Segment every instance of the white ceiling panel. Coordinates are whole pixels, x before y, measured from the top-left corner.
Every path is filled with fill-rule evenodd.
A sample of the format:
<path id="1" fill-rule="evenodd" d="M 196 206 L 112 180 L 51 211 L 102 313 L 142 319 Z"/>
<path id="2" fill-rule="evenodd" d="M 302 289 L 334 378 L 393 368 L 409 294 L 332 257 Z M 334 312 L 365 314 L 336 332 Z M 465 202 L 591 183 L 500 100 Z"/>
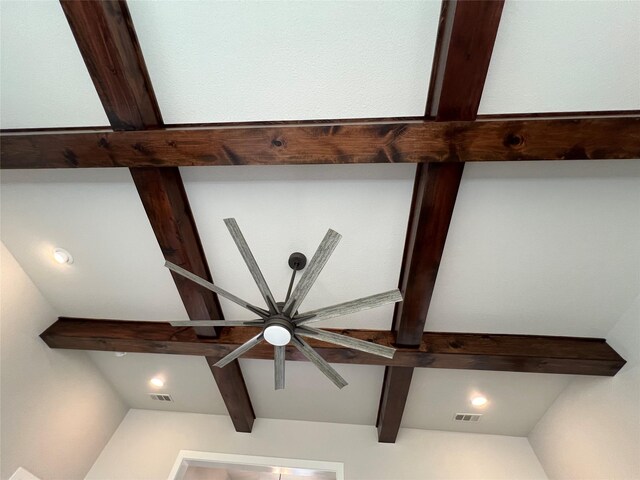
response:
<path id="1" fill-rule="evenodd" d="M 414 372 L 402 423 L 402 427 L 413 428 L 521 436 L 526 436 L 560 393 L 574 377 L 566 375 L 555 375 L 527 373 L 455 370 L 416 368 Z M 467 423 L 452 420 L 456 413 L 479 413 L 483 415 L 479 422 Z M 469 402 L 474 395 L 484 395 L 489 401 L 482 407 L 475 407 Z"/>
<path id="2" fill-rule="evenodd" d="M 15 1 L 1 0 L 0 5 L 0 102 L 0 124 L 3 129 L 16 128 L 71 127 L 78 126 L 103 126 L 109 123 L 60 5 L 59 1 Z"/>
<path id="3" fill-rule="evenodd" d="M 186 189 L 215 282 L 225 289 L 254 304 L 265 304 L 223 221 L 224 217 L 235 217 L 277 301 L 284 300 L 291 275 L 287 261 L 291 252 L 300 251 L 310 259 L 329 227 L 344 236 L 299 310 L 302 312 L 397 288 L 413 185 L 414 165 L 371 165 L 298 166 L 189 168 L 181 170 Z M 386 306 L 365 312 L 323 322 L 317 326 L 332 327 L 390 329 L 393 306 Z M 227 319 L 246 319 L 254 317 L 237 305 L 221 299 Z"/>
<path id="4" fill-rule="evenodd" d="M 112 352 L 89 352 L 90 356 L 108 380 L 115 388 L 130 408 L 174 411 L 226 415 L 227 410 L 204 357 L 175 355 L 131 353 L 119 358 Z M 148 393 L 170 394 L 172 402 L 152 400 Z M 149 384 L 149 379 L 158 377 L 164 381 L 164 387 L 155 387 Z"/>
<path id="5" fill-rule="evenodd" d="M 467 164 L 460 189 L 426 324 L 426 330 L 585 336 L 604 336 L 640 291 L 640 161 L 534 162 Z"/>
<path id="6" fill-rule="evenodd" d="M 440 1 L 368 1 L 364 2 L 224 1 L 159 2 L 136 1 L 128 3 L 165 123 L 180 123 L 402 116 L 421 116 L 424 111 L 440 10 Z"/>
<path id="7" fill-rule="evenodd" d="M 640 1 L 559 1 L 509 0 L 505 5 L 479 109 L 479 114 L 542 112 L 620 110 L 640 108 Z"/>
<path id="8" fill-rule="evenodd" d="M 253 406 L 257 417 L 369 425 L 375 424 L 377 411 L 384 373 L 384 367 L 378 366 L 337 364 L 332 365 L 349 384 L 340 390 L 314 366 L 308 362 L 291 361 L 286 363 L 286 389 L 275 391 L 274 386 L 274 361 L 260 360 L 240 360 L 249 393 L 253 401 Z"/>
<path id="9" fill-rule="evenodd" d="M 63 170 L 2 171 L 1 200 L 1 229 L 2 240 L 60 315 L 97 318 L 139 319 L 143 320 L 186 319 L 186 314 L 170 274 L 164 267 L 164 259 L 151 228 L 130 175 L 127 169 L 91 170 Z M 59 265 L 53 261 L 52 250 L 56 247 L 65 248 L 73 255 L 74 263 L 70 265 Z"/>

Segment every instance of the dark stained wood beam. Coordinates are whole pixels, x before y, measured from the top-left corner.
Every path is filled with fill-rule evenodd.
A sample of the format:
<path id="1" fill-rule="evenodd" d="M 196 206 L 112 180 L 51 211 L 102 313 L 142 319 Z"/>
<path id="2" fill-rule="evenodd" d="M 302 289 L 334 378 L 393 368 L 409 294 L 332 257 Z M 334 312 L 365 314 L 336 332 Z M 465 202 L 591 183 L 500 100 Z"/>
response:
<path id="1" fill-rule="evenodd" d="M 414 346 L 420 343 L 446 240 L 462 175 L 464 164 L 427 164 L 418 166 L 402 265 L 400 283 L 400 289 L 403 294 L 403 301 L 396 304 L 392 328 L 396 333 L 396 344 L 404 346 Z"/>
<path id="2" fill-rule="evenodd" d="M 486 161 L 624 159 L 640 159 L 640 115 L 610 118 L 589 117 L 578 119 L 491 120 L 470 122 L 399 121 L 395 120 L 361 124 L 352 122 L 324 124 L 268 124 L 261 126 L 224 126 L 113 132 L 103 131 L 5 132 L 0 137 L 0 167 L 5 168 L 80 168 L 298 164 L 466 162 Z"/>
<path id="3" fill-rule="evenodd" d="M 113 129 L 117 131 L 143 131 L 161 127 L 163 122 L 126 1 L 103 0 L 94 1 L 61 0 L 61 4 L 89 72 Z M 131 168 L 131 174 L 157 240 L 166 259 L 212 282 L 209 269 L 178 168 L 159 169 L 151 166 L 147 168 Z M 223 371 L 213 373 L 237 432 L 250 432 L 255 416 L 237 360 Z M 172 273 L 177 288 L 190 319 L 224 319 L 223 314 L 216 294 Z M 216 336 L 216 330 L 212 328 L 198 328 L 199 335 Z"/>
<path id="4" fill-rule="evenodd" d="M 466 1 L 444 0 L 441 15 L 436 53 L 434 59 L 426 116 L 432 116 L 438 121 L 461 120 L 475 120 L 480 102 L 505 0 L 484 0 Z"/>
<path id="5" fill-rule="evenodd" d="M 427 316 L 463 171 L 464 164 L 447 164 L 430 163 L 418 165 L 401 272 L 400 285 L 404 300 L 395 307 L 392 329 L 396 332 L 398 345 L 415 347 L 421 342 Z M 467 1 L 443 0 L 438 36 L 427 103 L 426 116 L 432 115 L 437 122 L 452 121 L 475 121 L 504 4 L 504 0 L 487 0 Z M 380 442 L 391 443 L 396 441 L 410 387 L 413 372 L 410 368 L 386 367 L 376 425 Z M 508 134 L 503 140 L 504 147 L 512 144 Z"/>
<path id="6" fill-rule="evenodd" d="M 251 433 L 255 418 L 256 418 L 241 368 L 237 360 L 230 363 L 221 369 L 212 365 L 220 359 L 220 357 L 205 356 L 206 360 L 218 387 L 235 429 L 239 432 Z"/>
<path id="7" fill-rule="evenodd" d="M 415 347 L 420 344 L 431 299 L 462 175 L 464 164 L 443 164 L 431 163 L 418 165 L 403 259 L 399 289 L 403 294 L 403 301 L 395 305 L 392 329 L 396 334 L 396 345 Z M 412 378 L 412 368 L 392 367 L 386 367 L 377 419 L 378 437 L 380 442 L 394 443 L 397 437 Z"/>
<path id="8" fill-rule="evenodd" d="M 116 130 L 133 130 L 162 126 L 162 120 L 160 112 L 129 12 L 125 1 L 91 1 L 61 0 L 61 5 L 111 125 Z"/>
<path id="9" fill-rule="evenodd" d="M 376 423 L 378 434 L 378 441 L 382 443 L 395 443 L 402 420 L 414 369 L 414 366 L 386 366 L 384 376 Z"/>
<path id="10" fill-rule="evenodd" d="M 152 228 L 165 259 L 211 282 L 212 278 L 195 222 L 179 172 L 177 168 L 160 169 L 156 168 L 137 168 L 130 171 Z M 171 271 L 175 283 L 189 317 L 193 320 L 224 319 L 219 300 L 216 294 Z M 207 336 L 216 336 L 215 329 L 199 327 L 198 333 Z"/>
<path id="11" fill-rule="evenodd" d="M 612 376 L 626 363 L 603 339 L 547 336 L 464 333 L 423 332 L 419 346 L 412 348 L 399 348 L 392 360 L 311 339 L 307 340 L 327 362 L 372 365 L 391 365 L 399 367 L 445 368 Z M 224 327 L 217 338 L 200 338 L 192 327 L 173 327 L 167 322 L 151 322 L 66 318 L 62 317 L 41 334 L 41 338 L 52 348 L 192 355 L 205 355 L 212 363 L 247 341 L 261 330 L 257 327 Z M 394 332 L 378 330 L 333 330 L 337 333 L 391 347 L 395 341 Z M 273 359 L 273 347 L 263 342 L 246 353 L 242 358 Z M 286 359 L 297 361 L 307 360 L 295 348 L 288 346 Z"/>

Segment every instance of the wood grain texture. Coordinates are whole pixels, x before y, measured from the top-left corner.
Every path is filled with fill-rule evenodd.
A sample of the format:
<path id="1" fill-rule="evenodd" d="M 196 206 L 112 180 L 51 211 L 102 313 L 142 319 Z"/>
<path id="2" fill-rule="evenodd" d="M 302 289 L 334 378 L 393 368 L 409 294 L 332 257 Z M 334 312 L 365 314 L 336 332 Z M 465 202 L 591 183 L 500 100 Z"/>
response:
<path id="1" fill-rule="evenodd" d="M 439 31 L 438 54 L 434 60 L 432 79 L 431 93 L 433 97 L 428 108 L 427 115 L 433 115 L 437 121 L 462 120 L 475 120 L 480 102 L 505 0 L 486 0 L 464 1 L 444 0 Z"/>
<path id="2" fill-rule="evenodd" d="M 640 116 L 616 118 L 552 119 L 530 120 L 498 120 L 470 122 L 412 122 L 333 125 L 270 125 L 262 127 L 217 127 L 192 129 L 107 132 L 4 133 L 0 138 L 0 160 L 2 168 L 63 168 L 236 165 L 352 163 L 453 162 L 539 160 L 623 159 L 640 158 Z"/>
<path id="3" fill-rule="evenodd" d="M 112 128 L 117 131 L 129 130 L 142 131 L 163 126 L 162 118 L 126 2 L 109 0 L 91 1 L 61 0 L 61 4 Z M 159 245 L 166 259 L 210 281 L 211 276 L 178 168 L 167 169 L 147 168 L 131 168 L 131 174 Z M 240 368 L 236 360 L 225 371 L 214 372 L 215 379 L 237 431 L 250 432 L 255 416 Z M 190 319 L 195 320 L 224 319 L 216 294 L 172 273 L 177 288 Z M 198 327 L 197 332 L 201 335 L 216 336 L 216 329 L 209 327 Z"/>
<path id="4" fill-rule="evenodd" d="M 162 126 L 162 118 L 148 74 L 128 8 L 125 1 L 112 1 L 108 0 L 94 1 L 61 0 L 62 7 L 81 53 L 111 125 L 115 130 L 129 130 Z"/>
<path id="5" fill-rule="evenodd" d="M 392 328 L 396 332 L 398 345 L 415 346 L 421 342 L 426 319 L 456 200 L 457 193 L 462 177 L 464 164 L 447 164 L 429 163 L 418 165 L 407 232 L 399 287 L 403 293 L 404 301 L 396 305 Z M 425 116 L 432 116 L 437 122 L 450 121 L 475 121 L 504 4 L 504 0 L 487 0 L 467 1 L 443 0 Z M 379 442 L 394 443 L 400 426 L 413 375 L 410 368 L 386 367 L 377 421 Z M 503 145 L 518 144 L 522 139 L 516 134 L 504 136 Z"/>
<path id="6" fill-rule="evenodd" d="M 235 429 L 238 432 L 250 433 L 256 417 L 238 360 L 231 362 L 223 368 L 214 367 L 213 364 L 220 358 L 205 357 L 209 367 L 213 375 L 231 419 Z"/>
<path id="7" fill-rule="evenodd" d="M 422 339 L 426 319 L 453 212 L 458 190 L 462 177 L 464 164 L 454 164 L 431 163 L 419 164 L 417 168 L 409 220 L 405 243 L 399 286 L 405 300 L 395 305 L 392 329 L 396 334 L 396 345 L 414 347 L 419 345 Z M 394 443 L 399 430 L 412 379 L 412 368 L 388 366 L 385 371 L 377 420 L 379 442 Z"/>
<path id="8" fill-rule="evenodd" d="M 189 204 L 178 168 L 159 169 L 155 168 L 137 168 L 130 171 L 152 228 L 165 259 L 211 282 L 212 278 Z M 191 320 L 208 320 L 225 319 L 217 295 L 213 292 L 167 269 L 167 273 L 172 275 L 183 303 Z M 215 336 L 214 327 L 198 327 L 198 334 Z"/>
<path id="9" fill-rule="evenodd" d="M 126 2 L 109 0 L 85 2 L 70 0 L 61 0 L 61 4 L 107 115 L 114 130 L 142 130 L 162 126 L 162 119 Z M 178 169 L 135 168 L 131 170 L 133 180 L 165 259 L 211 281 L 211 276 L 193 217 Z M 222 312 L 217 296 L 212 292 L 196 285 L 180 276 L 174 275 L 175 282 L 189 317 L 196 320 L 223 319 Z M 197 331 L 201 334 L 215 335 L 215 329 L 202 327 Z"/>
<path id="10" fill-rule="evenodd" d="M 395 443 L 402 420 L 402 418 L 408 396 L 406 393 L 410 387 L 414 368 L 410 367 L 388 366 L 385 370 L 382 390 L 376 423 L 378 434 L 378 441 L 382 443 Z"/>
<path id="11" fill-rule="evenodd" d="M 429 81 L 425 113 L 422 119 L 433 119 L 437 110 L 437 102 L 440 95 L 444 73 L 443 71 L 447 60 L 448 48 L 453 24 L 452 20 L 455 6 L 455 3 L 449 0 L 442 0 L 439 20 L 431 71 L 431 75 Z"/>
<path id="12" fill-rule="evenodd" d="M 463 170 L 463 164 L 420 164 L 417 170 L 409 222 L 401 271 L 400 287 L 404 300 L 395 306 L 392 329 L 397 333 L 397 345 L 414 346 L 420 343 L 441 260 Z"/>
<path id="13" fill-rule="evenodd" d="M 626 362 L 602 339 L 521 335 L 507 335 L 472 333 L 424 332 L 419 345 L 414 348 L 399 348 L 392 360 L 311 339 L 307 341 L 327 362 L 338 363 L 433 368 L 446 368 L 613 376 Z M 206 356 L 215 362 L 260 332 L 258 327 L 224 327 L 217 338 L 203 338 L 198 336 L 192 327 L 172 327 L 168 322 L 145 322 L 67 318 L 61 317 L 42 334 L 41 338 L 52 348 L 173 354 Z M 394 332 L 377 330 L 327 329 L 333 332 L 386 346 L 394 347 L 395 337 Z M 264 342 L 245 354 L 242 358 L 273 359 L 273 347 Z M 286 355 L 287 360 L 306 360 L 294 347 L 288 345 Z"/>

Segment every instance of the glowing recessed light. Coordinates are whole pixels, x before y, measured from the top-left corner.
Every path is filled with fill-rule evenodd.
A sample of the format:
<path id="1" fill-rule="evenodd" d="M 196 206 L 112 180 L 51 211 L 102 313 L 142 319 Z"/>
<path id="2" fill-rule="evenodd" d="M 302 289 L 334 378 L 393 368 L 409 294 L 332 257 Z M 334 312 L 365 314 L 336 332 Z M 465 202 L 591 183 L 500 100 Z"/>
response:
<path id="1" fill-rule="evenodd" d="M 477 395 L 473 397 L 472 396 L 471 402 L 473 406 L 484 406 L 487 402 L 488 401 L 486 397 L 481 395 Z"/>
<path id="2" fill-rule="evenodd" d="M 56 262 L 60 264 L 69 264 L 73 263 L 73 258 L 69 252 L 61 248 L 55 248 L 53 251 L 53 257 Z"/>
<path id="3" fill-rule="evenodd" d="M 164 382 L 161 378 L 155 377 L 150 380 L 150 384 L 156 387 L 160 387 L 164 386 Z"/>

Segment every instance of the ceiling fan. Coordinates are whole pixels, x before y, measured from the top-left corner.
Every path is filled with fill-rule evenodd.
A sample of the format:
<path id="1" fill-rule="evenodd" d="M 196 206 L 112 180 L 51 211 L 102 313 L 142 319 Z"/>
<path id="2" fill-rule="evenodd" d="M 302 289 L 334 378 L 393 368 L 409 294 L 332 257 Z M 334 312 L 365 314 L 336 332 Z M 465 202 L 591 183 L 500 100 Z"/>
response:
<path id="1" fill-rule="evenodd" d="M 206 280 L 170 262 L 164 265 L 174 272 L 208 289 L 258 315 L 260 319 L 245 321 L 207 320 L 172 321 L 170 325 L 191 327 L 206 326 L 261 326 L 264 330 L 215 363 L 216 367 L 222 368 L 264 340 L 274 346 L 275 376 L 275 390 L 283 389 L 285 385 L 285 349 L 287 344 L 292 344 L 340 389 L 348 384 L 341 375 L 311 347 L 302 337 L 308 337 L 392 359 L 396 349 L 308 326 L 312 323 L 377 307 L 387 304 L 402 301 L 402 295 L 398 289 L 298 314 L 298 309 L 318 277 L 341 238 L 341 234 L 329 229 L 308 265 L 305 255 L 298 252 L 292 254 L 289 259 L 289 265 L 293 270 L 285 302 L 276 302 L 235 219 L 229 218 L 224 221 L 263 297 L 268 310 L 252 305 Z M 307 267 L 293 290 L 292 289 L 296 273 L 301 270 Z"/>

